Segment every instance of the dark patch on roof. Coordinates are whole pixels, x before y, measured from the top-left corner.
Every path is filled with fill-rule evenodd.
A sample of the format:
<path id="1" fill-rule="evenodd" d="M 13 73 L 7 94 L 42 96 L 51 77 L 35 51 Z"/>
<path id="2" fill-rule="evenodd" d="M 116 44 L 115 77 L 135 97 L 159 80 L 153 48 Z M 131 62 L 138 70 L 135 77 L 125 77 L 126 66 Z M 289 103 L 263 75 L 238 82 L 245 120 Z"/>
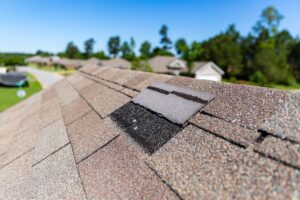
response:
<path id="1" fill-rule="evenodd" d="M 164 119 L 142 107 L 131 102 L 130 102 L 111 114 L 112 117 L 120 126 L 126 132 L 137 142 L 144 148 L 146 152 L 152 154 L 162 146 L 180 131 L 182 131 L 180 127 Z"/>

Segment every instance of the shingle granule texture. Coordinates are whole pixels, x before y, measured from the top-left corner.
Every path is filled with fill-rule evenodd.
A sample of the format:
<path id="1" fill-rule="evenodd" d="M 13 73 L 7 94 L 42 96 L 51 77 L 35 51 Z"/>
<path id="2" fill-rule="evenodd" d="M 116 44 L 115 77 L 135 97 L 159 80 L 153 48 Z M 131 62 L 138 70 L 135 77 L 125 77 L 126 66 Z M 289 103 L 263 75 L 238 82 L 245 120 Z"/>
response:
<path id="1" fill-rule="evenodd" d="M 37 139 L 35 143 L 34 156 L 35 163 L 39 162 L 40 161 L 59 149 L 69 142 L 69 141 L 65 125 L 62 118 L 50 124 L 46 127 L 42 129 L 40 133 L 38 133 Z"/>
<path id="2" fill-rule="evenodd" d="M 6 166 L 1 169 L 0 170 L 0 199 L 33 199 L 34 197 L 34 193 L 32 185 L 33 182 L 31 178 L 32 170 L 32 151 L 30 151 L 20 158 Z"/>
<path id="3" fill-rule="evenodd" d="M 290 94 L 288 99 L 280 104 L 278 111 L 277 111 L 269 118 L 262 124 L 262 129 L 266 131 L 274 134 L 282 138 L 288 138 L 288 139 L 296 141 L 300 144 L 300 94 Z"/>
<path id="4" fill-rule="evenodd" d="M 67 127 L 68 132 L 69 136 L 73 149 L 75 157 L 77 163 L 92 153 L 99 148 L 104 145 L 116 136 L 121 133 L 121 132 L 111 120 L 109 117 L 103 120 L 93 111 L 92 111 L 75 121 Z"/>
<path id="5" fill-rule="evenodd" d="M 101 149 L 91 156 L 79 164 L 79 170 L 85 189 L 87 193 L 88 199 L 177 199 L 176 195 L 164 184 L 144 162 L 137 157 L 137 153 L 121 136 L 106 146 L 105 148 Z"/>
<path id="6" fill-rule="evenodd" d="M 181 129 L 180 127 L 152 113 L 144 108 L 140 106 L 130 102 L 116 111 L 111 115 L 112 117 L 123 129 L 128 134 L 142 146 L 145 148 L 146 152 L 150 153 L 150 154 L 154 152 L 180 131 Z"/>
<path id="7" fill-rule="evenodd" d="M 221 137 L 237 143 L 246 147 L 255 142 L 255 141 L 260 135 L 258 132 L 244 128 L 242 127 L 225 121 L 208 115 L 198 113 L 190 119 L 190 122 L 201 128 L 214 133 L 215 134 Z"/>
<path id="8" fill-rule="evenodd" d="M 180 133 L 176 135 L 173 139 L 156 152 L 148 161 L 149 165 L 156 170 L 161 177 L 185 199 L 215 199 L 219 197 L 226 199 L 288 199 L 297 198 L 297 195 L 300 191 L 300 173 L 279 163 L 264 158 L 252 152 L 246 151 L 225 141 L 197 128 L 193 126 L 189 126 Z"/>
<path id="9" fill-rule="evenodd" d="M 33 148 L 35 144 L 37 134 L 35 130 L 29 129 L 22 132 L 16 136 L 12 138 L 12 141 L 8 144 L 7 148 L 0 158 L 0 168 L 2 167 L 21 156 Z"/>
<path id="10" fill-rule="evenodd" d="M 220 83 L 212 81 L 199 80 L 188 78 L 181 77 L 177 77 L 169 80 L 167 83 L 171 83 L 177 85 L 211 93 L 216 95 L 216 97 L 210 104 L 206 106 L 203 110 L 211 114 L 230 122 L 254 129 L 259 129 L 262 123 L 266 120 L 273 114 L 277 111 L 278 106 L 284 102 L 288 99 L 288 93 L 278 90 L 251 86 Z"/>
<path id="11" fill-rule="evenodd" d="M 281 140 L 281 139 L 270 136 L 268 136 L 261 144 L 257 144 L 255 148 L 255 150 L 262 153 L 275 158 L 275 159 L 280 160 L 297 167 L 300 169 L 300 144 L 296 144 L 289 142 Z"/>
<path id="12" fill-rule="evenodd" d="M 65 106 L 62 109 L 62 111 L 65 123 L 68 124 L 72 123 L 74 121 L 79 118 L 83 115 L 90 111 L 91 111 L 92 108 L 87 104 L 87 102 L 80 97 Z"/>
<path id="13" fill-rule="evenodd" d="M 300 94 L 265 88 L 196 80 L 189 78 L 127 70 L 89 65 L 65 79 L 0 113 L 0 199 L 157 199 L 284 199 L 300 199 L 300 177 L 299 102 Z M 157 98 L 151 103 L 170 112 L 186 107 L 186 102 L 206 104 L 183 124 L 177 125 L 160 113 L 134 103 L 132 98 L 140 95 L 146 89 L 164 95 L 172 95 L 177 97 L 162 101 Z M 180 118 L 187 110 L 183 110 L 172 116 Z M 178 98 L 183 98 L 183 102 L 179 104 Z"/>
<path id="14" fill-rule="evenodd" d="M 72 150 L 70 145 L 67 145 L 59 151 L 49 157 L 45 160 L 41 162 L 33 167 L 34 171 L 33 174 L 35 195 L 33 199 L 81 199 L 85 199 L 84 193 L 78 173 L 76 167 Z"/>

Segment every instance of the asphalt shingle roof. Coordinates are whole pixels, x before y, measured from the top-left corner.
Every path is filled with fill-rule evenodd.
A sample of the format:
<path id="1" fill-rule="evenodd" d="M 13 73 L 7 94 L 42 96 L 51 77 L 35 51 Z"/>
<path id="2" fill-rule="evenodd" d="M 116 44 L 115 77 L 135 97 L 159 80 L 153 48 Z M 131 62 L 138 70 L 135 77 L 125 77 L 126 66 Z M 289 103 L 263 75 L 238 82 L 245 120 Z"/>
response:
<path id="1" fill-rule="evenodd" d="M 74 74 L 0 114 L 0 199 L 295 199 L 300 198 L 300 100 L 299 95 L 272 89 L 199 80 L 89 65 Z M 164 82 L 178 86 L 191 92 L 202 92 L 211 94 L 215 97 L 183 124 L 175 124 L 155 111 L 132 102 L 133 97 L 138 96 L 146 87 Z"/>

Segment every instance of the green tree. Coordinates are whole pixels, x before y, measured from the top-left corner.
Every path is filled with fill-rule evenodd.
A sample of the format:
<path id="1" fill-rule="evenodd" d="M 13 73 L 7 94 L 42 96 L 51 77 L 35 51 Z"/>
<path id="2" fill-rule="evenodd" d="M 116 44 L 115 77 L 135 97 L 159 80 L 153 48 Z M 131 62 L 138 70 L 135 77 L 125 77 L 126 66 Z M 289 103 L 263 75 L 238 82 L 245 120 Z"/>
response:
<path id="1" fill-rule="evenodd" d="M 269 6 L 263 10 L 259 21 L 256 24 L 254 28 L 254 31 L 259 34 L 260 34 L 262 30 L 267 30 L 270 35 L 273 35 L 277 33 L 280 22 L 283 18 L 283 14 L 282 16 L 277 9 L 273 6 Z"/>
<path id="2" fill-rule="evenodd" d="M 289 55 L 289 61 L 291 65 L 293 73 L 295 76 L 298 82 L 300 82 L 300 40 L 298 43 L 294 45 Z"/>
<path id="3" fill-rule="evenodd" d="M 242 70 L 242 54 L 240 40 L 240 35 L 233 25 L 230 25 L 225 33 L 222 33 L 214 37 L 207 41 L 203 42 L 203 47 L 204 51 L 201 57 L 204 60 L 210 60 L 214 62 L 218 65 L 224 70 L 227 77 L 234 76 L 238 76 Z"/>
<path id="4" fill-rule="evenodd" d="M 119 36 L 113 36 L 109 38 L 108 43 L 108 47 L 107 45 L 109 53 L 109 54 L 115 58 L 119 53 L 121 49 L 121 40 Z"/>
<path id="5" fill-rule="evenodd" d="M 84 42 L 85 56 L 87 58 L 88 58 L 92 57 L 94 48 L 94 45 L 96 41 L 92 38 L 89 39 Z"/>
<path id="6" fill-rule="evenodd" d="M 147 59 L 150 58 L 151 54 L 151 43 L 147 41 L 144 41 L 141 45 L 140 50 L 139 48 L 141 58 L 143 59 Z"/>
<path id="7" fill-rule="evenodd" d="M 263 10 L 261 17 L 254 28 L 254 31 L 258 34 L 254 44 L 254 48 L 253 59 L 251 62 L 250 69 L 252 75 L 251 78 L 255 80 L 258 78 L 254 75 L 259 75 L 260 78 L 263 75 L 266 82 L 271 83 L 275 83 L 286 84 L 290 85 L 295 83 L 295 80 L 291 73 L 291 69 L 288 62 L 288 56 L 290 52 L 293 43 L 293 39 L 290 34 L 286 30 L 279 32 L 279 26 L 280 22 L 283 17 L 274 7 L 271 6 Z"/>
<path id="8" fill-rule="evenodd" d="M 159 34 L 161 35 L 161 39 L 160 44 L 162 45 L 162 49 L 165 51 L 167 51 L 171 49 L 171 46 L 172 42 L 170 38 L 168 36 L 168 27 L 166 25 L 162 25 L 161 30 L 160 28 Z"/>
<path id="9" fill-rule="evenodd" d="M 189 51 L 189 47 L 185 39 L 183 38 L 178 39 L 175 43 L 175 47 L 176 53 L 180 56 L 181 56 L 188 51 Z"/>
<path id="10" fill-rule="evenodd" d="M 121 48 L 122 58 L 126 59 L 127 60 L 131 61 L 135 59 L 135 54 L 134 50 L 135 46 L 135 40 L 132 38 L 131 37 L 129 42 L 126 41 L 122 44 Z"/>
<path id="11" fill-rule="evenodd" d="M 96 58 L 101 59 L 107 59 L 107 57 L 104 51 L 98 51 L 100 52 L 96 52 L 94 55 Z"/>
<path id="12" fill-rule="evenodd" d="M 73 42 L 69 42 L 67 45 L 65 52 L 65 56 L 68 58 L 74 59 L 75 58 L 81 58 L 81 53 L 79 49 Z"/>

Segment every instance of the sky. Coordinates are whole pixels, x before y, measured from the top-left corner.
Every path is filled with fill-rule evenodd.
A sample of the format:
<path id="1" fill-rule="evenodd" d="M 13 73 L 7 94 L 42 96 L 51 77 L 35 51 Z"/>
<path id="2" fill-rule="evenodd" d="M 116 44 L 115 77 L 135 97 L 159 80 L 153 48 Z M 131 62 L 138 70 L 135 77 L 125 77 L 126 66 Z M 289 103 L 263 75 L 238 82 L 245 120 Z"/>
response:
<path id="1" fill-rule="evenodd" d="M 280 27 L 289 30 L 293 36 L 300 36 L 300 26 L 299 22 L 300 16 L 300 0 L 187 0 L 77 0 L 0 0 L 0 52 L 20 52 L 33 53 L 40 49 L 56 53 L 60 51 L 64 51 L 67 43 L 72 41 L 82 49 L 84 41 L 92 37 L 96 40 L 95 50 L 106 49 L 107 40 L 110 36 L 119 35 L 123 41 L 128 40 L 131 36 L 135 38 L 137 46 L 146 39 L 154 45 L 158 45 L 160 38 L 158 32 L 162 24 L 166 24 L 169 28 L 169 36 L 173 41 L 181 37 L 186 38 L 190 42 L 194 40 L 202 41 L 211 37 L 225 30 L 231 24 L 235 24 L 237 29 L 245 36 L 250 31 L 260 16 L 263 9 L 271 5 L 275 6 L 284 17 Z"/>

